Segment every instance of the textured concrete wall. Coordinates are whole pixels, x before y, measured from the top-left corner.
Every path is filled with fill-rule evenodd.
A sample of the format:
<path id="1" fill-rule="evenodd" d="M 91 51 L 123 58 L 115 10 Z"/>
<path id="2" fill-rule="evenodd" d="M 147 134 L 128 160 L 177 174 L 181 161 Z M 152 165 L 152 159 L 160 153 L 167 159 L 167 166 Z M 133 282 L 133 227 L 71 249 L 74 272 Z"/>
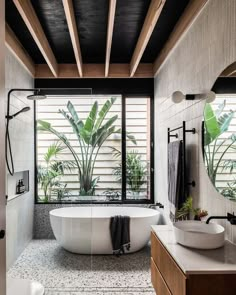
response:
<path id="1" fill-rule="evenodd" d="M 4 109 L 5 89 L 5 52 L 4 48 L 5 34 L 5 1 L 0 1 L 0 230 L 5 230 L 5 171 L 5 157 L 4 153 L 5 147 L 4 148 L 5 132 L 5 113 Z M 6 246 L 6 239 L 1 239 L 0 242 L 0 295 L 6 295 L 6 263 L 5 259 L 6 255 L 5 256 Z"/>
<path id="2" fill-rule="evenodd" d="M 195 205 L 208 210 L 210 215 L 215 214 L 224 215 L 228 212 L 236 211 L 236 203 L 227 200 L 217 193 L 207 176 L 203 161 L 201 147 L 201 124 L 205 101 L 185 101 L 179 104 L 173 104 L 170 99 L 172 93 L 177 90 L 181 90 L 184 93 L 203 93 L 210 90 L 218 76 L 227 66 L 236 61 L 236 0 L 210 0 L 191 27 L 173 51 L 160 71 L 155 80 L 155 137 L 156 143 L 155 166 L 155 194 L 156 200 L 164 203 L 168 208 L 167 169 L 167 127 L 173 128 L 181 125 L 184 119 L 187 123 L 187 128 L 197 128 L 197 135 L 187 135 L 188 157 L 188 166 L 190 166 L 189 176 L 189 180 L 194 179 L 198 185 L 191 191 Z M 236 227 L 226 222 L 221 223 L 226 226 L 227 238 L 236 243 Z"/>
<path id="3" fill-rule="evenodd" d="M 7 236 L 7 269 L 11 266 L 27 245 L 32 238 L 33 232 L 34 197 L 34 128 L 33 103 L 25 98 L 28 93 L 14 92 L 11 97 L 10 114 L 16 112 L 26 106 L 30 106 L 31 110 L 21 114 L 11 121 L 9 131 L 11 138 L 12 149 L 14 161 L 15 169 L 16 172 L 28 170 L 29 172 L 29 192 L 9 201 L 6 208 Z M 8 50 L 6 50 L 6 67 L 5 72 L 6 86 L 6 93 L 12 88 L 32 88 L 34 84 L 34 81 L 31 77 Z M 7 173 L 7 185 L 8 189 L 7 193 L 10 198 L 14 191 L 17 179 L 14 179 Z M 6 104 L 7 100 L 5 100 L 5 111 L 6 109 Z"/>

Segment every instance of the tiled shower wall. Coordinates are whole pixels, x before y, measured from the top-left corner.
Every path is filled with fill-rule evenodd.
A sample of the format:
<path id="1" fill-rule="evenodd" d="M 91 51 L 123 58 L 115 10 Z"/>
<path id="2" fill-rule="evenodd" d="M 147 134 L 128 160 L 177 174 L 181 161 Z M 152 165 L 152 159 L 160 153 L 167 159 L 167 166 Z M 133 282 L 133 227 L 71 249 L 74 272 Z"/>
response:
<path id="1" fill-rule="evenodd" d="M 6 208 L 6 229 L 7 251 L 7 269 L 11 266 L 28 244 L 32 238 L 33 232 L 34 197 L 34 128 L 33 105 L 32 101 L 27 100 L 26 97 L 29 93 L 18 92 L 14 92 L 11 97 L 10 114 L 14 113 L 26 106 L 30 106 L 31 110 L 21 114 L 11 121 L 9 131 L 11 137 L 11 141 L 15 168 L 15 172 L 29 170 L 29 192 L 9 201 Z M 34 84 L 34 80 L 10 52 L 6 49 L 5 68 L 5 80 L 6 94 L 12 88 L 33 88 Z M 14 192 L 15 188 L 11 188 L 6 194 Z M 16 185 L 16 181 L 11 181 L 13 187 Z M 5 99 L 5 111 L 6 107 L 7 99 Z M 9 182 L 9 175 L 7 175 L 8 180 Z"/>
<path id="2" fill-rule="evenodd" d="M 208 92 L 212 87 L 215 81 L 219 75 L 227 66 L 236 61 L 236 0 L 209 0 L 205 7 L 187 32 L 180 41 L 167 60 L 155 79 L 155 139 L 156 144 L 155 161 L 155 193 L 156 201 L 163 202 L 168 207 L 167 158 L 167 127 L 174 128 L 180 126 L 185 119 L 188 129 L 195 127 L 197 131 L 196 135 L 187 134 L 188 158 L 188 166 L 191 167 L 189 173 L 189 180 L 196 180 L 196 187 L 191 190 L 195 205 L 207 209 L 210 215 L 224 215 L 228 212 L 236 211 L 236 203 L 227 200 L 217 193 L 207 176 L 203 162 L 201 146 L 201 125 L 205 101 L 185 101 L 178 104 L 172 103 L 170 98 L 172 93 L 177 90 L 187 94 L 202 93 Z M 236 244 L 236 226 L 233 226 L 226 222 L 222 222 L 226 227 L 227 237 Z"/>

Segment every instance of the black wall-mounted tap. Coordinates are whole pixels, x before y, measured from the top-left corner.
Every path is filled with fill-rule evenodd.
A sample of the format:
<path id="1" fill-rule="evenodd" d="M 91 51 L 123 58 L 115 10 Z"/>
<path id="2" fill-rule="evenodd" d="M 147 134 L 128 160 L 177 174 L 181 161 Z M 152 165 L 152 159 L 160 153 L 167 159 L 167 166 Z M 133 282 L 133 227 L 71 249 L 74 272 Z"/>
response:
<path id="1" fill-rule="evenodd" d="M 227 216 L 211 216 L 207 219 L 206 223 L 209 224 L 210 220 L 215 219 L 225 219 L 229 221 L 232 225 L 236 225 L 236 214 L 235 216 L 233 211 L 233 214 L 229 213 L 227 213 Z"/>
<path id="2" fill-rule="evenodd" d="M 157 204 L 152 204 L 148 207 L 151 208 L 159 207 L 160 209 L 164 209 L 164 205 L 159 202 L 155 203 Z"/>

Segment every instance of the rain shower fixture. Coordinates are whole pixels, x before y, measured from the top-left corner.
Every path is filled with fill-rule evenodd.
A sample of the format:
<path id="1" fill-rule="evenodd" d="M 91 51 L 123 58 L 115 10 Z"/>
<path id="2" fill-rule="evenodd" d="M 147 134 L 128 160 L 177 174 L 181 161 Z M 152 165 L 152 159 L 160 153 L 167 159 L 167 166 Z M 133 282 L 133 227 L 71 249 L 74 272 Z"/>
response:
<path id="1" fill-rule="evenodd" d="M 25 107 L 19 111 L 12 115 L 10 115 L 10 106 L 11 94 L 14 92 L 32 92 L 33 94 L 28 95 L 27 98 L 29 100 L 34 101 L 46 99 L 48 97 L 44 94 L 51 91 L 51 93 L 59 90 L 60 92 L 65 93 L 73 91 L 76 94 L 82 90 L 83 94 L 87 94 L 91 95 L 93 93 L 92 92 L 91 88 L 45 88 L 41 89 L 37 88 L 31 89 L 15 88 L 17 89 L 12 89 L 8 92 L 7 101 L 7 106 L 6 123 L 5 144 L 5 155 L 7 168 L 10 174 L 10 175 L 14 175 L 14 165 L 12 152 L 11 148 L 11 144 L 9 132 L 9 122 L 21 113 L 26 112 L 30 110 L 30 107 Z"/>
<path id="2" fill-rule="evenodd" d="M 15 91 L 24 92 L 32 92 L 34 93 L 28 96 L 27 95 L 27 99 L 35 101 L 36 100 L 41 100 L 46 98 L 46 96 L 41 94 L 39 89 L 12 89 L 8 92 L 7 103 L 7 115 L 5 116 L 6 120 L 5 144 L 5 155 L 7 168 L 10 174 L 10 175 L 14 175 L 14 164 L 11 146 L 11 143 L 9 131 L 9 122 L 21 113 L 26 112 L 30 110 L 30 109 L 29 105 L 23 108 L 19 111 L 12 115 L 10 115 L 10 104 L 11 96 L 12 92 L 17 92 Z"/>
<path id="3" fill-rule="evenodd" d="M 28 100 L 34 100 L 32 101 L 38 100 L 42 100 L 47 98 L 46 95 L 44 95 L 40 93 L 40 90 L 35 90 L 34 93 L 35 94 L 29 95 L 27 97 Z"/>

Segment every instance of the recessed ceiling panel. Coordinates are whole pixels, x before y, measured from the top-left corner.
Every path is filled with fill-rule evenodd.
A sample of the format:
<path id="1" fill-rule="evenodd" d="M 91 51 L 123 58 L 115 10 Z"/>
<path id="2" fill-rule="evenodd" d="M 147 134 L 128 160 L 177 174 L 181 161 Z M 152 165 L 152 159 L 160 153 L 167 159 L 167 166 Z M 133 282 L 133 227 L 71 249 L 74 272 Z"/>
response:
<path id="1" fill-rule="evenodd" d="M 107 25 L 108 18 L 109 2 L 108 0 L 73 0 L 74 6 L 80 43 L 83 62 L 86 63 L 105 63 L 106 47 Z"/>
<path id="2" fill-rule="evenodd" d="M 114 28 L 112 44 L 111 55 L 111 62 L 116 63 L 129 63 L 131 59 L 140 33 L 151 1 L 149 0 L 117 0 Z"/>
<path id="3" fill-rule="evenodd" d="M 154 62 L 167 40 L 170 34 L 173 30 L 178 20 L 181 16 L 183 12 L 190 0 L 166 0 L 164 7 L 153 32 L 150 39 L 142 58 L 141 61 L 145 63 Z"/>
<path id="4" fill-rule="evenodd" d="M 46 36 L 53 51 L 55 56 L 58 63 L 75 63 L 75 59 L 72 45 L 66 19 L 63 5 L 61 0 L 30 0 L 40 21 Z"/>
<path id="5" fill-rule="evenodd" d="M 5 8 L 6 12 L 5 13 L 6 21 L 14 32 L 16 36 L 29 54 L 35 63 L 45 63 L 45 61 L 42 55 L 34 41 L 32 37 L 20 15 L 15 5 L 12 0 L 9 0 L 5 1 Z"/>

